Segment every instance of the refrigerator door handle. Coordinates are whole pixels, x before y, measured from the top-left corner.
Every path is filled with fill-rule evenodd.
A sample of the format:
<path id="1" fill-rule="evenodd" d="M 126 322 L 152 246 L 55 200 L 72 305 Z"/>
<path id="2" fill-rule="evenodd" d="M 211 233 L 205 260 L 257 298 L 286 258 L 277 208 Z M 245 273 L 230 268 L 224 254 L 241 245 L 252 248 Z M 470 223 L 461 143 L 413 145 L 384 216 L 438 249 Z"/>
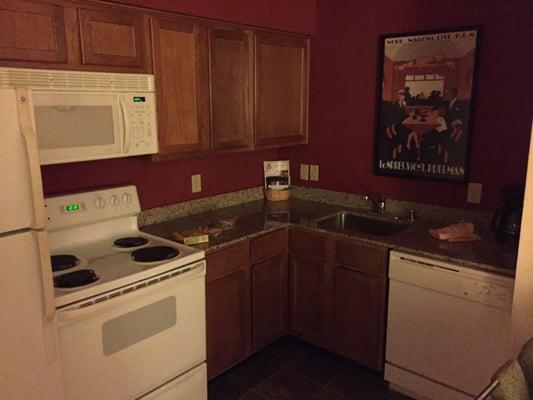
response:
<path id="1" fill-rule="evenodd" d="M 45 351 L 47 361 L 51 364 L 57 359 L 58 351 L 57 353 L 56 318 L 54 296 L 52 269 L 46 231 L 37 231 L 33 230 L 32 234 L 38 246 L 39 256 L 39 263 L 41 271 L 43 300 L 43 332 Z"/>
<path id="2" fill-rule="evenodd" d="M 30 90 L 22 88 L 15 89 L 17 100 L 17 108 L 20 131 L 25 143 L 28 165 L 30 176 L 34 217 L 32 225 L 32 229 L 45 229 L 46 223 L 46 219 L 44 205 L 44 196 L 38 152 L 38 144 L 36 131 L 34 125 L 34 121 L 33 108 L 31 100 L 31 94 Z"/>

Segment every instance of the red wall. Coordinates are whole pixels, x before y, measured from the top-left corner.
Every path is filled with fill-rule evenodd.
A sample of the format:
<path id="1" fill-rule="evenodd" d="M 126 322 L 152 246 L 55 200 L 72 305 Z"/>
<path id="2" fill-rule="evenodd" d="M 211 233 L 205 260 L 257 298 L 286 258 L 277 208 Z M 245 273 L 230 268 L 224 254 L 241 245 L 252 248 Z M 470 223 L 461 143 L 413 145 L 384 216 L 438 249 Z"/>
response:
<path id="1" fill-rule="evenodd" d="M 262 161 L 267 160 L 278 159 L 278 150 L 263 151 L 193 158 L 166 162 L 154 163 L 147 157 L 139 157 L 50 166 L 42 167 L 44 189 L 46 195 L 75 191 L 81 191 L 98 187 L 125 184 L 133 184 L 137 185 L 143 209 L 262 185 Z M 122 0 L 119 2 L 222 20 L 302 33 L 314 33 L 316 18 L 315 0 L 260 0 L 256 1 L 244 0 Z M 202 174 L 202 193 L 191 194 L 191 174 Z"/>
<path id="2" fill-rule="evenodd" d="M 208 196 L 262 185 L 263 160 L 277 159 L 277 150 L 264 151 L 191 158 L 180 160 L 160 162 L 153 162 L 147 157 L 137 157 L 47 166 L 42 168 L 44 188 L 47 195 L 73 191 L 79 191 L 106 186 L 133 184 L 137 185 L 142 208 L 145 209 Z M 191 194 L 191 174 L 202 174 L 202 193 Z"/>
<path id="3" fill-rule="evenodd" d="M 531 72 L 532 2 L 520 0 L 451 0 L 443 1 L 409 0 L 396 1 L 386 0 L 362 1 L 340 0 L 322 0 L 317 2 L 317 37 L 313 40 L 310 100 L 310 145 L 280 150 L 281 157 L 291 159 L 291 169 L 296 172 L 300 163 L 318 164 L 320 168 L 320 182 L 298 182 L 298 174 L 294 173 L 294 182 L 304 185 L 356 193 L 380 193 L 392 198 L 491 211 L 500 205 L 499 190 L 507 185 L 524 182 L 531 120 L 532 101 Z M 375 119 L 376 77 L 378 54 L 378 37 L 383 34 L 459 27 L 477 25 L 483 27 L 474 131 L 472 136 L 471 181 L 483 183 L 482 206 L 470 206 L 465 202 L 467 184 L 442 183 L 396 178 L 373 176 L 372 171 Z"/>
<path id="4" fill-rule="evenodd" d="M 314 34 L 316 25 L 316 0 L 178 0 L 111 0 L 116 2 L 140 6 L 154 9 L 170 11 L 224 21 L 234 22 L 301 33 Z"/>
<path id="5" fill-rule="evenodd" d="M 131 182 L 138 186 L 143 208 L 147 208 L 244 188 L 262 185 L 262 160 L 280 158 L 291 158 L 294 183 L 356 193 L 380 193 L 393 198 L 460 207 L 466 207 L 466 184 L 442 183 L 374 176 L 372 172 L 378 40 L 380 34 L 477 25 L 482 25 L 483 31 L 476 111 L 472 143 L 471 181 L 484 183 L 483 204 L 471 207 L 490 211 L 500 204 L 499 190 L 506 185 L 524 181 L 531 117 L 531 85 L 528 73 L 531 67 L 531 3 L 523 0 L 450 0 L 442 2 L 422 0 L 376 0 L 372 1 L 330 0 L 280 0 L 121 0 L 128 3 L 175 11 L 218 19 L 292 31 L 317 34 L 312 43 L 310 110 L 310 145 L 285 149 L 154 163 L 145 158 L 113 160 L 43 167 L 44 190 L 48 194 Z M 320 165 L 320 183 L 298 182 L 298 167 L 300 163 L 315 163 Z M 190 194 L 190 174 L 202 173 L 204 191 L 199 196 Z"/>

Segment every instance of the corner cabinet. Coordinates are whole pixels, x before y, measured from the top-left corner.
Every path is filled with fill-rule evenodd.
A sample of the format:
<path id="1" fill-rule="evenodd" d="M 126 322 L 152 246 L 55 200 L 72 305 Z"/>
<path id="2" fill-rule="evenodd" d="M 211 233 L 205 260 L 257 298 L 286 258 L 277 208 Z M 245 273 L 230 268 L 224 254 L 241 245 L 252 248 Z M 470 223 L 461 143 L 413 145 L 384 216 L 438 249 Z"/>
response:
<path id="1" fill-rule="evenodd" d="M 257 351 L 284 335 L 287 327 L 288 285 L 287 242 L 287 230 L 283 229 L 262 235 L 251 240 L 250 247 L 251 260 L 252 316 L 253 350 Z"/>
<path id="2" fill-rule="evenodd" d="M 159 142 L 159 152 L 163 155 L 200 152 L 209 149 L 209 104 L 208 99 L 209 93 L 208 52 L 208 32 L 206 27 L 197 23 L 180 19 L 157 19 L 153 18 L 151 22 L 154 54 L 154 70 L 157 95 Z"/>
<path id="3" fill-rule="evenodd" d="M 325 325 L 326 321 L 325 314 L 326 248 L 327 238 L 322 235 L 293 229 L 290 233 L 289 248 L 290 272 L 289 279 L 290 283 L 289 298 L 290 321 L 289 330 L 294 335 L 319 346 L 323 346 L 325 341 Z"/>
<path id="4" fill-rule="evenodd" d="M 308 86 L 309 64 L 309 38 L 268 32 L 258 32 L 255 36 L 255 143 L 258 147 L 277 146 L 306 143 L 308 130 Z"/>

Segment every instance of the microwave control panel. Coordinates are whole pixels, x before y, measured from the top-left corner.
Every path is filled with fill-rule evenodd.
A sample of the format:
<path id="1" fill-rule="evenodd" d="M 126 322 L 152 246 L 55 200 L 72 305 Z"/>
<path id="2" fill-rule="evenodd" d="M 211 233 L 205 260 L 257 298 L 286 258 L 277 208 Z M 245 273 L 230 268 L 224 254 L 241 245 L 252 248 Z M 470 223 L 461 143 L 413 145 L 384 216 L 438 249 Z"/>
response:
<path id="1" fill-rule="evenodd" d="M 124 100 L 127 107 L 127 113 L 126 120 L 129 131 L 129 143 L 126 144 L 126 152 L 130 154 L 145 154 L 149 152 L 157 152 L 157 126 L 155 104 L 155 95 L 152 93 L 127 93 Z"/>

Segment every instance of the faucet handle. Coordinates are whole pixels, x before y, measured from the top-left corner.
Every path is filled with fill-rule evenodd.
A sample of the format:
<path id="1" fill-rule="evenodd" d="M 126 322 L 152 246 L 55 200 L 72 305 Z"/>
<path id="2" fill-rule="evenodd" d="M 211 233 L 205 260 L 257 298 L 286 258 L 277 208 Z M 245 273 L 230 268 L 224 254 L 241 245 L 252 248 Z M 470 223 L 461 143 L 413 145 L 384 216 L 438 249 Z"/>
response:
<path id="1" fill-rule="evenodd" d="M 409 212 L 409 221 L 411 222 L 415 222 L 416 218 L 415 211 L 415 209 L 410 209 Z"/>

